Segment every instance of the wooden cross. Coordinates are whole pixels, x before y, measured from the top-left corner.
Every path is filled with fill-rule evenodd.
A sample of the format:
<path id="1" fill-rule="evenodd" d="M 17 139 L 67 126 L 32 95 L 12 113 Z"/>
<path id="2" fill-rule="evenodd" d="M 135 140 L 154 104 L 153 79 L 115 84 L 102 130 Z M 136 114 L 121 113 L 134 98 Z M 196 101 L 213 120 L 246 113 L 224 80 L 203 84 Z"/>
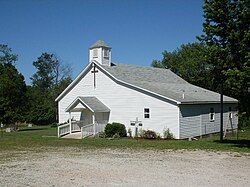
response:
<path id="1" fill-rule="evenodd" d="M 94 89 L 96 86 L 96 73 L 99 71 L 97 70 L 96 69 L 96 65 L 93 66 L 93 71 L 90 72 L 94 74 Z"/>
<path id="2" fill-rule="evenodd" d="M 142 126 L 142 121 L 139 121 L 137 116 L 135 121 L 130 121 L 131 126 L 135 126 L 135 136 L 137 139 L 138 135 L 138 127 L 141 126 Z"/>
<path id="3" fill-rule="evenodd" d="M 137 116 L 135 121 L 130 121 L 132 127 L 133 126 L 142 126 L 142 121 L 139 121 L 138 118 Z"/>

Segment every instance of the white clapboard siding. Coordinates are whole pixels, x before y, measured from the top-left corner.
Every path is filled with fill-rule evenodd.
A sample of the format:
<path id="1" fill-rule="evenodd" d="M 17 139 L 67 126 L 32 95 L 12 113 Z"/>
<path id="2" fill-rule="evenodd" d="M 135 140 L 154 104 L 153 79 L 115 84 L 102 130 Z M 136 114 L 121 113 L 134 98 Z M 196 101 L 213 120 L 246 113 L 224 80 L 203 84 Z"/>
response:
<path id="1" fill-rule="evenodd" d="M 180 139 L 198 136 L 213 133 L 219 132 L 220 130 L 220 104 L 204 104 L 202 105 L 181 105 L 180 108 Z M 233 108 L 232 109 L 232 114 L 233 118 L 232 119 L 233 129 L 236 129 L 238 124 L 237 105 L 238 104 L 224 104 L 224 108 L 223 121 L 224 127 L 228 124 L 229 112 L 229 107 Z M 210 121 L 209 116 L 210 108 L 213 107 L 215 112 L 215 119 L 214 121 Z M 229 124 L 227 128 L 231 128 Z"/>
<path id="2" fill-rule="evenodd" d="M 164 128 L 169 128 L 176 138 L 179 138 L 179 108 L 175 105 L 161 100 L 127 87 L 118 84 L 103 72 L 99 68 L 96 74 L 96 87 L 94 90 L 93 83 L 93 74 L 89 71 L 65 96 L 60 99 L 58 104 L 59 110 L 59 123 L 67 121 L 70 115 L 64 111 L 74 100 L 78 96 L 95 96 L 102 102 L 111 110 L 109 118 L 109 122 L 119 122 L 125 124 L 127 128 L 131 128 L 133 132 L 135 130 L 130 125 L 130 121 L 135 120 L 137 116 L 142 121 L 143 125 L 143 129 L 150 129 L 155 131 L 161 134 L 163 133 Z M 150 108 L 150 119 L 144 119 L 144 108 Z M 81 113 L 72 113 L 75 119 L 80 119 Z"/>

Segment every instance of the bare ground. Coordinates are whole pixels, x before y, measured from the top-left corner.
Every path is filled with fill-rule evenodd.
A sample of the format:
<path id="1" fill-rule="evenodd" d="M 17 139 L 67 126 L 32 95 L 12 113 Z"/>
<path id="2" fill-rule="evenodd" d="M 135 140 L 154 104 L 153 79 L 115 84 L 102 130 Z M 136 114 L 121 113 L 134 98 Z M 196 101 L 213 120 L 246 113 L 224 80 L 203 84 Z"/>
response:
<path id="1" fill-rule="evenodd" d="M 176 151 L 130 150 L 96 149 L 81 149 L 66 148 L 54 151 L 52 150 L 40 153 L 36 152 L 0 152 L 0 186 L 81 186 L 159 186 L 246 186 L 250 186 L 250 156 L 246 154 L 199 151 Z"/>

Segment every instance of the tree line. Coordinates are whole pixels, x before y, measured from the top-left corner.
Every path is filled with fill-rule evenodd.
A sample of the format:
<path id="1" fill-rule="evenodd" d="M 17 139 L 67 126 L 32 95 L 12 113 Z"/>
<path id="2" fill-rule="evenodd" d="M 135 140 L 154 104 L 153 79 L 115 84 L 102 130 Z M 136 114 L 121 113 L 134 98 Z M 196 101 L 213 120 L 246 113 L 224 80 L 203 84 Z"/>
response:
<path id="1" fill-rule="evenodd" d="M 31 85 L 25 85 L 24 76 L 17 70 L 16 63 L 18 60 L 18 56 L 12 52 L 11 48 L 4 44 L 0 44 L 0 114 L 0 122 L 7 124 L 14 124 L 17 122 L 25 122 L 42 125 L 45 124 L 51 124 L 56 122 L 57 110 L 57 105 L 54 99 L 72 82 L 71 73 L 72 71 L 69 65 L 64 65 L 55 54 L 45 52 L 33 62 L 33 65 L 36 69 L 36 73 L 31 76 Z"/>
<path id="2" fill-rule="evenodd" d="M 197 36 L 198 41 L 194 43 L 185 44 L 171 52 L 165 51 L 162 53 L 163 57 L 161 60 L 155 60 L 151 63 L 153 67 L 168 68 L 192 84 L 211 90 L 218 92 L 223 91 L 223 94 L 233 97 L 239 100 L 240 121 L 242 127 L 246 121 L 249 121 L 250 111 L 250 94 L 249 96 L 250 90 L 249 86 L 250 82 L 250 0 L 205 0 L 203 8 L 204 12 L 203 34 L 201 36 Z"/>

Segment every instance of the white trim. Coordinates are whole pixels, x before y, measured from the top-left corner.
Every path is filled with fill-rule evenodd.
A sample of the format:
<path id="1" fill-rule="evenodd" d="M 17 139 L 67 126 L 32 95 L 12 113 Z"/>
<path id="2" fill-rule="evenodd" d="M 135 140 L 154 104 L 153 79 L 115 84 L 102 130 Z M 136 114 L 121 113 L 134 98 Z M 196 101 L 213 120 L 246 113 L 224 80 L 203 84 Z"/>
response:
<path id="1" fill-rule="evenodd" d="M 177 115 L 178 123 L 178 133 L 176 134 L 179 136 L 175 138 L 180 139 L 180 106 L 178 106 L 178 117 Z"/>
<path id="2" fill-rule="evenodd" d="M 169 98 L 165 96 L 163 96 L 154 92 L 152 92 L 143 88 L 136 86 L 126 82 L 120 80 L 115 77 L 103 68 L 104 67 L 99 66 L 99 63 L 93 60 L 92 63 L 94 63 L 100 68 L 104 71 L 110 76 L 117 81 L 126 85 L 129 85 L 130 86 L 144 91 L 158 96 L 163 98 L 177 103 L 177 104 L 181 104 L 181 102 L 179 101 L 177 101 L 173 99 Z"/>
<path id="3" fill-rule="evenodd" d="M 189 102 L 187 101 L 185 102 L 186 101 L 182 102 L 179 104 L 186 105 L 201 104 L 217 104 L 221 102 L 219 101 L 195 101 Z M 233 103 L 238 103 L 238 99 L 237 101 L 223 101 L 223 103 L 228 103 L 226 104 L 230 103 L 235 104 Z"/>
<path id="4" fill-rule="evenodd" d="M 89 63 L 79 74 L 74 80 L 71 84 L 69 84 L 67 88 L 54 100 L 56 101 L 60 100 L 63 95 L 73 86 L 74 86 L 74 83 L 75 85 L 78 81 L 87 70 L 91 65 L 93 63 Z"/>
<path id="5" fill-rule="evenodd" d="M 93 126 L 94 136 L 96 134 L 96 130 L 95 119 L 95 113 L 92 114 L 92 120 Z"/>
<path id="6" fill-rule="evenodd" d="M 72 123 L 71 116 L 71 112 L 69 112 L 69 118 L 70 130 L 70 135 L 72 132 Z"/>
<path id="7" fill-rule="evenodd" d="M 210 122 L 214 122 L 215 120 L 215 111 L 214 107 L 210 107 L 209 116 L 209 118 Z M 211 109 L 213 109 L 213 112 L 211 112 Z M 212 120 L 211 118 L 212 116 Z"/>
<path id="8" fill-rule="evenodd" d="M 145 107 L 143 110 L 143 117 L 144 119 L 150 119 L 151 118 L 150 111 L 150 107 Z M 145 112 L 145 109 L 148 109 L 148 112 Z M 145 115 L 148 115 L 148 117 L 146 118 Z"/>
<path id="9" fill-rule="evenodd" d="M 177 104 L 181 104 L 181 102 L 161 95 L 154 92 L 152 92 L 143 88 L 136 86 L 120 80 L 115 77 L 107 71 L 102 67 L 101 67 L 97 61 L 93 60 L 93 61 L 89 63 L 86 67 L 76 78 L 58 97 L 54 100 L 56 101 L 60 100 L 61 97 L 73 86 L 74 86 L 74 84 L 78 82 L 78 81 L 91 65 L 93 63 L 101 69 L 110 76 L 118 82 L 122 83 L 124 84 L 138 89 L 149 93 L 157 96 L 171 101 L 176 103 Z"/>
<path id="10" fill-rule="evenodd" d="M 219 103 L 219 101 L 199 101 L 185 102 L 181 102 L 167 97 L 156 93 L 145 89 L 128 83 L 120 80 L 115 77 L 110 73 L 107 71 L 102 67 L 101 67 L 97 61 L 93 60 L 85 67 L 69 86 L 56 98 L 55 101 L 59 101 L 70 88 L 76 84 L 83 75 L 88 69 L 91 65 L 93 62 L 96 65 L 110 76 L 118 82 L 122 83 L 129 86 L 136 88 L 149 93 L 157 96 L 171 101 L 176 103 L 177 105 L 184 104 L 204 104 Z M 238 100 L 234 101 L 224 101 L 224 103 L 238 103 Z"/>
<path id="11" fill-rule="evenodd" d="M 65 110 L 66 113 L 72 105 L 78 100 L 78 96 Z"/>
<path id="12" fill-rule="evenodd" d="M 83 101 L 81 100 L 83 99 L 79 98 L 82 103 L 92 112 L 94 113 L 93 109 L 90 107 Z"/>
<path id="13" fill-rule="evenodd" d="M 87 105 L 80 97 L 77 97 L 65 110 L 65 112 L 68 112 L 69 108 L 73 105 L 74 105 L 74 104 L 78 99 L 83 105 L 87 106 L 85 107 L 87 108 L 92 112 L 94 112 L 92 108 Z"/>

